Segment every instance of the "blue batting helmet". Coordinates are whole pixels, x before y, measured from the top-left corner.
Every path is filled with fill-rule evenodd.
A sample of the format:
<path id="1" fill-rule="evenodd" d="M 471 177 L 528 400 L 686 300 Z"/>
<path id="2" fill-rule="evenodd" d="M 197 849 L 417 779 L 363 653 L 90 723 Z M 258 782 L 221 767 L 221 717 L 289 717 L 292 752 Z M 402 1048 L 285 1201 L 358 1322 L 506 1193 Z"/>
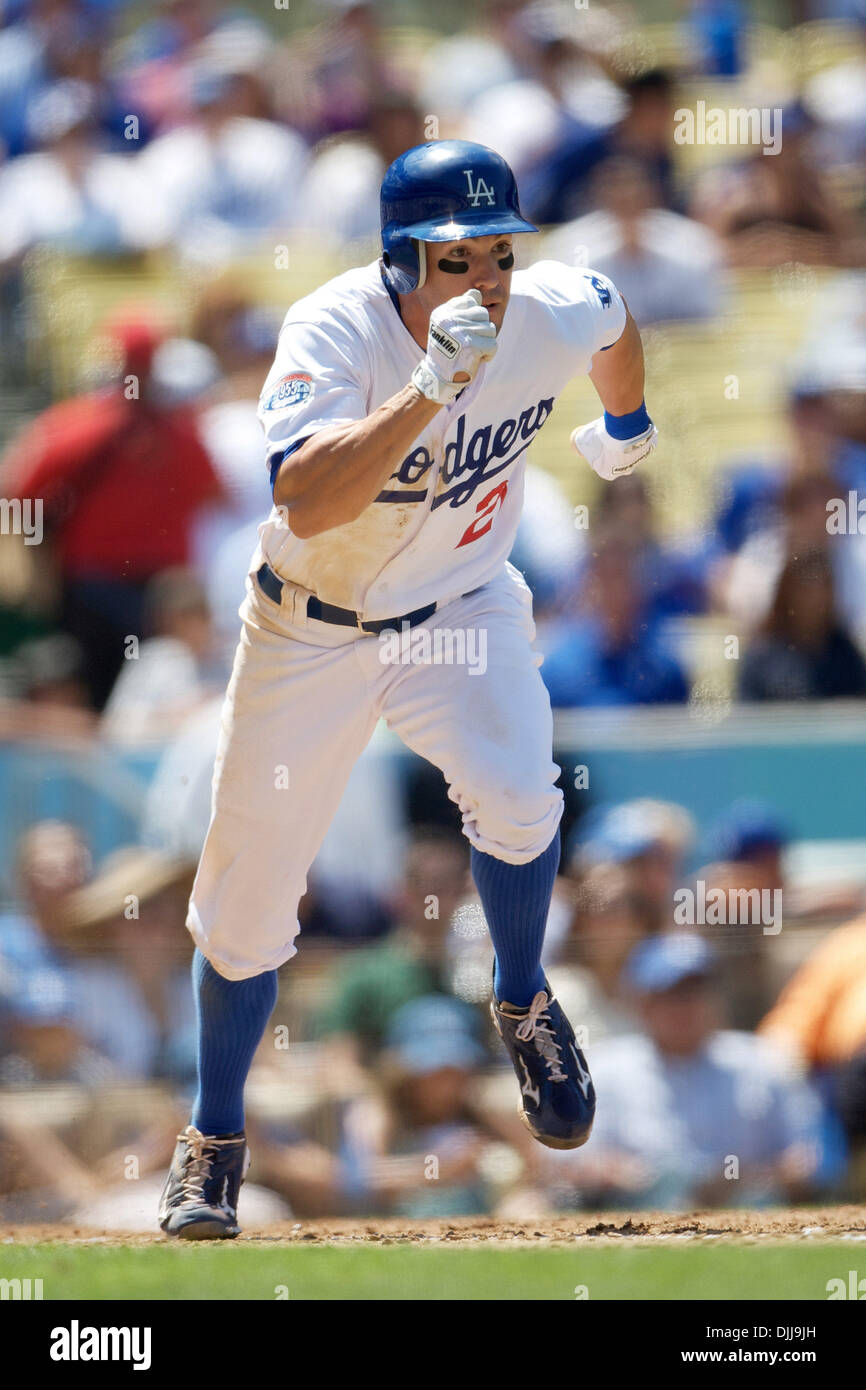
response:
<path id="1" fill-rule="evenodd" d="M 466 141 L 444 140 L 416 146 L 398 157 L 386 171 L 381 188 L 381 221 L 384 271 L 390 284 L 398 293 L 409 293 L 424 283 L 426 263 L 417 243 L 445 241 L 509 232 L 535 232 L 539 229 L 521 216 L 515 178 L 505 159 L 484 145 Z"/>

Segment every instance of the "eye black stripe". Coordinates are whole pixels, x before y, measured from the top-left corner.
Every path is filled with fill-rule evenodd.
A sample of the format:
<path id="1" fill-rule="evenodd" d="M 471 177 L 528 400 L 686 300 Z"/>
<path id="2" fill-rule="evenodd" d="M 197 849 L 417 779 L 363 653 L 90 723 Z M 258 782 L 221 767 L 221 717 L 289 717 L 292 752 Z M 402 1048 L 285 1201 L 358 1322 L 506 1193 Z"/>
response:
<path id="1" fill-rule="evenodd" d="M 467 272 L 469 267 L 467 262 L 450 261 L 443 258 L 438 261 L 438 268 L 445 272 L 457 274 L 461 274 Z"/>
<path id="2" fill-rule="evenodd" d="M 514 264 L 514 256 L 513 252 L 509 252 L 505 257 L 497 262 L 499 268 L 504 271 L 510 269 Z"/>

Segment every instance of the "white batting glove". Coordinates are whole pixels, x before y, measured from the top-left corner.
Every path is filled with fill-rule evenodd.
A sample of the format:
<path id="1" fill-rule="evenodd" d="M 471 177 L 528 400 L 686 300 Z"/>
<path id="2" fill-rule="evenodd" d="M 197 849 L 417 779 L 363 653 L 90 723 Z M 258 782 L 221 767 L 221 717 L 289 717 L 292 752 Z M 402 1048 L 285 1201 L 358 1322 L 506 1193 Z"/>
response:
<path id="1" fill-rule="evenodd" d="M 487 311 L 482 305 L 480 291 L 473 289 L 442 304 L 431 313 L 426 357 L 419 363 L 412 375 L 412 382 L 425 397 L 439 403 L 449 403 L 468 385 L 469 381 L 454 382 L 453 377 L 460 372 L 467 372 L 469 380 L 473 379 L 481 362 L 492 359 L 497 350 L 496 331 Z"/>
<path id="2" fill-rule="evenodd" d="M 589 464 L 599 477 L 608 481 L 630 474 L 637 465 L 652 452 L 656 446 L 658 435 L 656 427 L 652 424 L 636 437 L 626 440 L 614 439 L 606 430 L 604 416 L 576 429 L 571 433 L 571 443 Z"/>

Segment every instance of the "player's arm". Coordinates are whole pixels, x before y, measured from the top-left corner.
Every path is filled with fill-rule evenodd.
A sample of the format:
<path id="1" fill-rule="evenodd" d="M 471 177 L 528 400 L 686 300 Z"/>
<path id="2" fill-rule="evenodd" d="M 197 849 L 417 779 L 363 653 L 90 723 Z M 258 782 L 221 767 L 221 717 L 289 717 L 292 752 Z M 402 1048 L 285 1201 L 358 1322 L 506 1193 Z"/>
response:
<path id="1" fill-rule="evenodd" d="M 355 520 L 375 499 L 394 470 L 444 404 L 451 402 L 474 376 L 481 362 L 493 358 L 497 347 L 495 329 L 476 289 L 448 301 L 431 313 L 427 353 L 413 372 L 411 382 L 364 419 L 320 430 L 282 461 L 274 482 L 274 503 L 287 509 L 289 528 L 302 540 Z"/>
<path id="2" fill-rule="evenodd" d="M 274 504 L 287 509 L 289 528 L 303 540 L 355 519 L 377 497 L 396 466 L 405 458 L 412 445 L 441 408 L 441 403 L 427 399 L 410 383 L 363 420 L 318 431 L 281 464 L 274 483 Z"/>
<path id="3" fill-rule="evenodd" d="M 642 344 L 638 328 L 626 305 L 626 325 L 620 338 L 610 347 L 595 354 L 589 376 L 606 412 L 615 417 L 620 417 L 638 410 L 644 401 L 644 361 Z"/>
<path id="4" fill-rule="evenodd" d="M 645 376 L 643 350 L 639 331 L 625 303 L 620 301 L 626 317 L 620 336 L 610 346 L 603 346 L 593 355 L 589 376 L 604 408 L 604 416 L 572 432 L 572 444 L 599 476 L 608 481 L 627 474 L 656 447 L 657 432 L 647 412 L 644 399 Z M 596 276 L 592 281 L 599 281 L 602 295 L 609 299 L 614 291 Z"/>

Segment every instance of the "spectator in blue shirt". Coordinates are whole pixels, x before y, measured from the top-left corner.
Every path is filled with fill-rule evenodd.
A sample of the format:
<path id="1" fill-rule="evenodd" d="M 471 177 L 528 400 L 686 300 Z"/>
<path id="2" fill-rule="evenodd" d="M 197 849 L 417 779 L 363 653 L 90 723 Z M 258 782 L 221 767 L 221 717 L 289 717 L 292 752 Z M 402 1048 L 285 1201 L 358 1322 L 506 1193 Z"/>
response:
<path id="1" fill-rule="evenodd" d="M 566 626 L 544 662 L 542 673 L 554 706 L 608 706 L 686 702 L 689 693 L 686 677 L 667 645 L 659 624 L 650 617 L 648 596 L 640 581 L 639 565 L 627 546 L 612 536 L 594 554 L 588 568 L 580 615 Z"/>
<path id="2" fill-rule="evenodd" d="M 756 1205 L 805 1198 L 829 1175 L 822 1167 L 822 1108 L 815 1092 L 792 1071 L 784 1057 L 762 1038 L 721 1027 L 715 985 L 716 957 L 702 937 L 686 932 L 653 936 L 636 947 L 625 968 L 625 982 L 639 1010 L 644 1032 L 604 1041 L 592 1052 L 593 1077 L 605 1104 L 599 1108 L 591 1145 L 579 1155 L 569 1154 L 569 1166 L 552 1160 L 551 1185 L 567 1205 L 566 1190 L 578 1190 L 586 1203 L 676 1210 L 702 1205 Z"/>

